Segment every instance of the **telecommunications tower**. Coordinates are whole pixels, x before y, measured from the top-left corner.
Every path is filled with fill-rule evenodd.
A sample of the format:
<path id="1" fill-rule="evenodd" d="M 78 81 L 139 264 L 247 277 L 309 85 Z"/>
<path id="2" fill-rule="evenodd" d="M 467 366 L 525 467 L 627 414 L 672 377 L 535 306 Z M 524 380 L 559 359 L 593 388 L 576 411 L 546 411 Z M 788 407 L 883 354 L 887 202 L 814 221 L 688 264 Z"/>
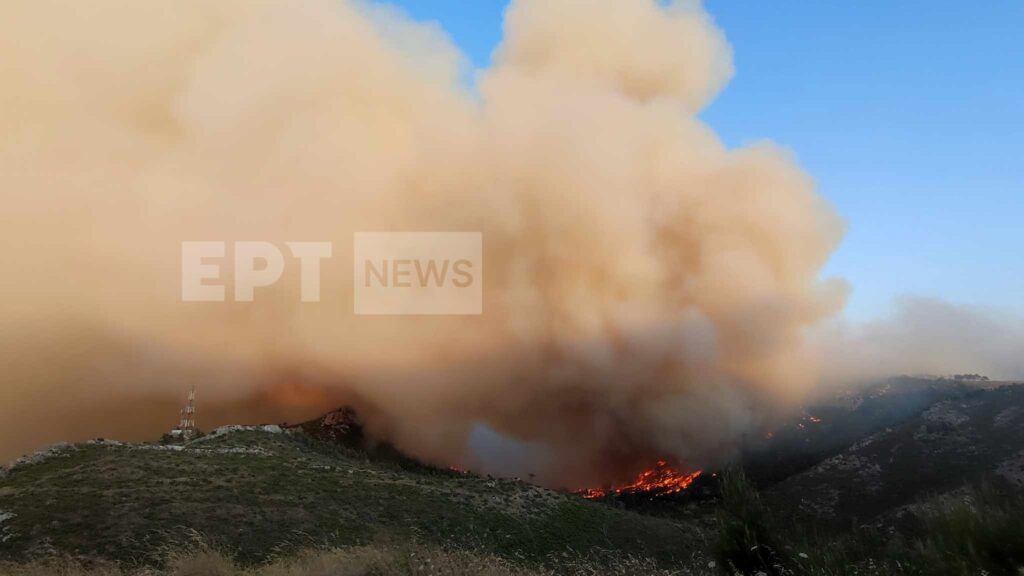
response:
<path id="1" fill-rule="evenodd" d="M 192 387 L 187 397 L 187 402 L 180 412 L 180 419 L 178 427 L 172 433 L 186 437 L 195 436 L 198 432 L 195 419 L 196 413 L 195 401 L 196 397 L 196 393 L 195 386 Z"/>

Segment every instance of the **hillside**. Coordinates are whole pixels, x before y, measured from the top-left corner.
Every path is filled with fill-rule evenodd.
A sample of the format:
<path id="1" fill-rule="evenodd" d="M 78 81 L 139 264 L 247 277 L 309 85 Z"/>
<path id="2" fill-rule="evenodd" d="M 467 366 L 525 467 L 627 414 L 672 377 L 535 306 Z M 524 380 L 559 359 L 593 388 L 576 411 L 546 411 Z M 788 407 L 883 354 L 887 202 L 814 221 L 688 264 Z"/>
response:
<path id="1" fill-rule="evenodd" d="M 933 403 L 911 417 L 876 430 L 836 454 L 822 460 L 809 469 L 789 477 L 767 490 L 766 496 L 774 506 L 823 523 L 846 527 L 854 519 L 869 521 L 881 516 L 893 517 L 905 507 L 926 500 L 932 496 L 956 491 L 967 484 L 975 485 L 985 482 L 1010 490 L 1024 488 L 1024 386 L 1006 386 L 997 389 L 968 391 L 957 397 Z"/>
<path id="2" fill-rule="evenodd" d="M 169 551 L 213 548 L 243 567 L 290 560 L 305 549 L 328 550 L 348 558 L 367 554 L 403 564 L 425 555 L 470 566 L 508 564 L 510 573 L 597 574 L 654 574 L 659 566 L 671 574 L 715 574 L 725 563 L 748 564 L 743 573 L 835 574 L 837 568 L 856 563 L 864 574 L 962 574 L 962 560 L 980 550 L 971 567 L 1016 566 L 1024 561 L 1024 529 L 1018 512 L 1024 511 L 1024 386 L 975 387 L 944 380 L 898 379 L 809 409 L 769 436 L 752 441 L 743 454 L 740 467 L 687 477 L 683 489 L 648 489 L 642 484 L 589 499 L 512 480 L 500 480 L 426 466 L 366 436 L 354 412 L 344 409 L 291 428 L 228 426 L 186 443 L 127 444 L 101 440 L 79 445 L 57 445 L 0 470 L 0 575 L 6 561 L 25 562 L 36 558 L 69 557 L 87 564 L 110 560 L 129 567 L 161 565 Z M 973 522 L 951 545 L 946 530 Z M 622 572 L 606 566 L 624 560 L 640 568 Z M 906 546 L 894 548 L 886 543 L 897 530 Z M 922 571 L 911 567 L 926 561 L 940 567 Z M 387 574 L 420 574 L 416 569 L 404 568 Z M 668 463 L 654 472 L 672 472 Z M 772 568 L 781 561 L 789 572 Z"/>
<path id="3" fill-rule="evenodd" d="M 806 408 L 804 413 L 774 430 L 767 438 L 759 438 L 749 442 L 742 459 L 747 472 L 759 485 L 769 486 L 800 473 L 848 448 L 864 438 L 915 418 L 936 403 L 959 399 L 982 391 L 978 388 L 953 380 L 902 377 L 887 380 L 860 390 L 830 398 Z"/>
<path id="4" fill-rule="evenodd" d="M 675 558 L 692 556 L 699 540 L 697 530 L 518 482 L 487 479 L 425 467 L 408 460 L 373 456 L 349 447 L 317 440 L 306 434 L 268 427 L 226 430 L 182 445 L 95 443 L 57 447 L 19 462 L 0 478 L 0 558 L 19 559 L 54 551 L 76 557 L 148 563 L 153 552 L 189 543 L 197 535 L 245 562 L 257 562 L 290 550 L 322 545 L 339 546 L 406 540 L 460 545 L 534 561 L 568 550 L 586 554 L 597 549 L 614 550 L 669 562 Z"/>
<path id="5" fill-rule="evenodd" d="M 764 438 L 752 439 L 739 460 L 746 476 L 762 491 L 765 502 L 781 517 L 820 529 L 847 529 L 853 523 L 875 522 L 894 528 L 907 508 L 971 486 L 989 485 L 1010 492 L 1024 491 L 1024 386 L 1013 384 L 971 385 L 951 380 L 896 378 L 852 394 L 814 405 Z M 685 492 L 656 497 L 649 493 L 626 493 L 603 499 L 632 510 L 658 516 L 682 519 L 703 515 L 719 497 L 717 477 L 705 473 Z"/>

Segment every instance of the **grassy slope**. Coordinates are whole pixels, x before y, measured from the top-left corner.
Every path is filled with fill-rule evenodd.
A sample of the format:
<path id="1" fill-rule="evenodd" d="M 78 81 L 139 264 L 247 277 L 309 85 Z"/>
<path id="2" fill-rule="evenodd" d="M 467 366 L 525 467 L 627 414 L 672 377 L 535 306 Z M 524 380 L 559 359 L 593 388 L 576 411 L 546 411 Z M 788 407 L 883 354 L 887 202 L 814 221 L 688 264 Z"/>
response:
<path id="1" fill-rule="evenodd" d="M 10 538 L 0 545 L 0 558 L 16 559 L 47 548 L 76 556 L 145 562 L 154 550 L 181 544 L 191 529 L 246 562 L 259 561 L 293 548 L 403 540 L 463 544 L 529 561 L 571 549 L 584 554 L 598 548 L 649 556 L 664 562 L 689 558 L 700 540 L 692 529 L 513 481 L 497 481 L 368 458 L 360 452 L 311 440 L 303 435 L 243 431 L 193 442 L 178 452 L 155 446 L 86 444 L 42 461 L 16 467 L 0 479 L 0 511 L 16 514 L 3 525 Z"/>

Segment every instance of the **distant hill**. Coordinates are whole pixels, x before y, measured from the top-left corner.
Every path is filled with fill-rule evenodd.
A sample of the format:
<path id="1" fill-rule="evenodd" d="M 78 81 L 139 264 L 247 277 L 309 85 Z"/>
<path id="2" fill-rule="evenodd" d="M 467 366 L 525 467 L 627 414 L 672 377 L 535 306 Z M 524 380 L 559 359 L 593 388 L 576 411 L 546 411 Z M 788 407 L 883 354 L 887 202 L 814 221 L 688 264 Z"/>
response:
<path id="1" fill-rule="evenodd" d="M 1011 490 L 1024 490 L 1024 386 L 1006 383 L 969 382 L 953 379 L 896 378 L 812 406 L 763 438 L 750 438 L 738 461 L 749 479 L 762 490 L 767 504 L 784 516 L 826 527 L 848 528 L 854 520 L 869 521 L 884 516 L 888 522 L 905 507 L 972 484 L 993 483 Z M 709 470 L 694 481 L 688 490 L 670 494 L 628 492 L 599 499 L 630 509 L 657 516 L 681 519 L 703 516 L 719 496 L 714 470 Z"/>
<path id="2" fill-rule="evenodd" d="M 785 479 L 767 490 L 766 496 L 775 508 L 847 528 L 852 520 L 871 521 L 883 516 L 893 517 L 906 506 L 924 501 L 933 496 L 958 490 L 966 484 L 990 483 L 1009 490 L 1024 489 L 1024 386 L 1006 386 L 995 389 L 974 389 L 931 404 L 912 416 L 882 427 L 808 469 Z"/>
<path id="3" fill-rule="evenodd" d="M 938 402 L 959 399 L 978 392 L 982 389 L 957 380 L 900 377 L 888 380 L 863 389 L 852 391 L 808 407 L 803 413 L 770 433 L 767 437 L 749 439 L 741 459 L 748 474 L 760 486 L 769 486 L 801 472 L 838 453 L 870 435 L 914 418 Z"/>

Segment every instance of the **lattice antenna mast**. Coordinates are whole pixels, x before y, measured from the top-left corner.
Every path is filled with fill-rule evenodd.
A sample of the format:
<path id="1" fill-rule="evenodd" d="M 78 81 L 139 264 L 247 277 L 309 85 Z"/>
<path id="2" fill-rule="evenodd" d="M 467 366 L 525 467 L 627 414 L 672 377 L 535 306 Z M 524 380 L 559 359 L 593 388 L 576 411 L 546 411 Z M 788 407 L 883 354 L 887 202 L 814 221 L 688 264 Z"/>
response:
<path id="1" fill-rule="evenodd" d="M 196 395 L 195 386 L 193 386 L 189 392 L 186 405 L 181 411 L 181 417 L 179 425 L 179 429 L 183 432 L 196 430 L 196 423 L 195 419 L 196 413 L 195 401 Z"/>

